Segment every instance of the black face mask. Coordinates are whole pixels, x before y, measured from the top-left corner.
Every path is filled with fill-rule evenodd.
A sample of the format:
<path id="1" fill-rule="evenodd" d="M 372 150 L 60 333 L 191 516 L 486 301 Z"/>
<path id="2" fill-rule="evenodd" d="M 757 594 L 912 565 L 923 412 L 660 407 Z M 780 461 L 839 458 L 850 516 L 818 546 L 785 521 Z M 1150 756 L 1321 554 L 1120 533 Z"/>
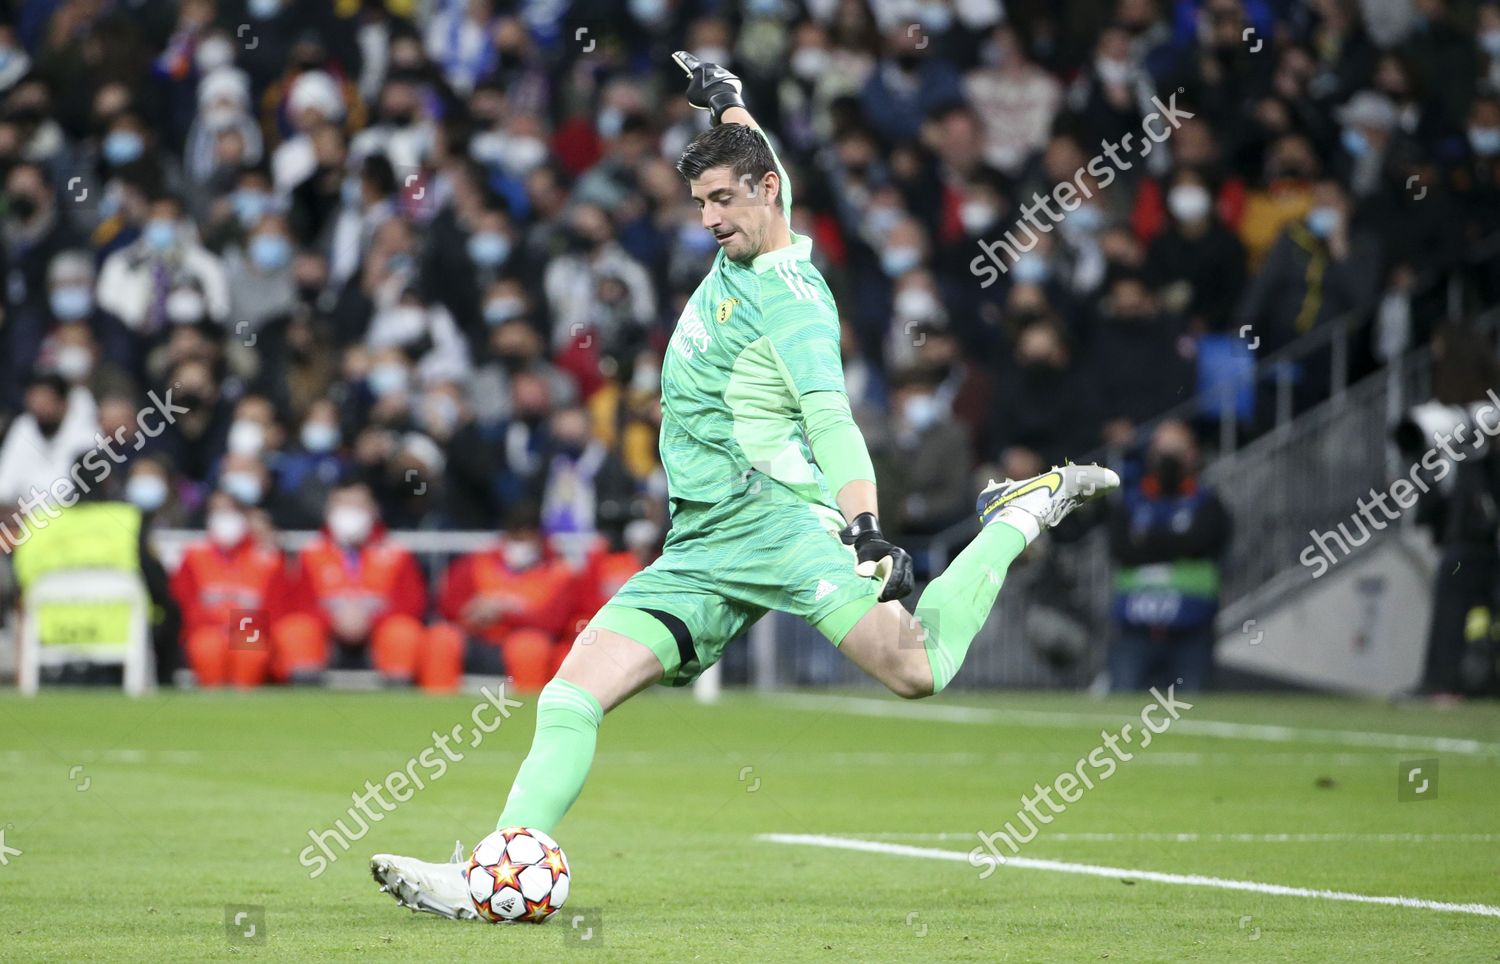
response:
<path id="1" fill-rule="evenodd" d="M 1178 456 L 1171 454 L 1156 454 L 1149 459 L 1153 473 L 1165 494 L 1176 494 L 1181 488 L 1186 476 L 1186 466 Z"/>
<path id="2" fill-rule="evenodd" d="M 45 421 L 41 419 L 37 419 L 37 425 L 39 430 L 44 437 L 49 439 L 53 437 L 60 428 L 61 422 L 60 418 L 56 420 L 50 419 Z"/>
<path id="3" fill-rule="evenodd" d="M 11 214 L 22 222 L 29 221 L 34 217 L 38 209 L 37 201 L 28 194 L 19 194 L 12 197 L 9 207 Z"/>
<path id="4" fill-rule="evenodd" d="M 917 71 L 920 65 L 921 57 L 915 54 L 903 54 L 896 57 L 896 62 L 902 71 L 909 74 Z"/>
<path id="5" fill-rule="evenodd" d="M 502 366 L 508 373 L 513 374 L 523 370 L 527 367 L 529 359 L 522 353 L 508 352 L 495 352 L 493 356 L 496 362 Z"/>

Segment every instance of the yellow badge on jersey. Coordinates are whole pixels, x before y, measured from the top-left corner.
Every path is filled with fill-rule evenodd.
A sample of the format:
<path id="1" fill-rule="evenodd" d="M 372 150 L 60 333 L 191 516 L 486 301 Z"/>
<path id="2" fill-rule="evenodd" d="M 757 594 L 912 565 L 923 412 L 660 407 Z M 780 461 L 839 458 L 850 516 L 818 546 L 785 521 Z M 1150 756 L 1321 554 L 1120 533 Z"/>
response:
<path id="1" fill-rule="evenodd" d="M 728 322 L 730 318 L 735 305 L 739 303 L 739 299 L 735 298 L 727 298 L 719 303 L 716 312 L 716 318 L 718 322 L 722 324 Z"/>

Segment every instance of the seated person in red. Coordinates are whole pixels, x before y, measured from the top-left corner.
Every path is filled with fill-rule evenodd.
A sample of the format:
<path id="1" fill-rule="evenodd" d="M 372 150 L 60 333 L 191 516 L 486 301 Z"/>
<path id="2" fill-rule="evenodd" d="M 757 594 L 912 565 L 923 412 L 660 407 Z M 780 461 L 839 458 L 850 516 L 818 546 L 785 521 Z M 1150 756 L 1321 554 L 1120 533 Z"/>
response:
<path id="1" fill-rule="evenodd" d="M 331 492 L 326 509 L 324 531 L 300 553 L 291 612 L 276 625 L 275 643 L 293 680 L 315 678 L 326 668 L 375 668 L 390 684 L 417 684 L 428 690 L 454 690 L 459 682 L 463 640 L 455 628 L 444 625 L 424 626 L 428 592 L 415 556 L 387 538 L 374 500 L 365 484 L 340 485 Z"/>
<path id="2" fill-rule="evenodd" d="M 631 576 L 647 566 L 661 553 L 661 527 L 651 519 L 636 519 L 625 525 L 623 532 L 623 549 L 610 552 L 609 541 L 598 535 L 589 549 L 583 591 L 576 598 L 571 622 L 573 635 L 580 634 L 601 606 L 618 591 Z"/>
<path id="3" fill-rule="evenodd" d="M 470 640 L 465 663 L 470 672 L 509 674 L 518 690 L 538 691 L 552 676 L 561 657 L 563 637 L 571 638 L 571 619 L 581 586 L 579 573 L 550 551 L 541 535 L 539 508 L 535 502 L 520 501 L 506 515 L 506 530 L 497 548 L 476 552 L 457 560 L 446 573 L 438 605 L 443 617 L 462 626 Z"/>
<path id="4" fill-rule="evenodd" d="M 225 491 L 214 491 L 207 502 L 207 538 L 188 547 L 169 587 L 182 612 L 182 644 L 199 686 L 216 687 L 229 683 L 242 687 L 256 687 L 272 674 L 272 630 L 280 616 L 286 595 L 284 557 L 271 541 L 256 537 L 245 508 Z"/>

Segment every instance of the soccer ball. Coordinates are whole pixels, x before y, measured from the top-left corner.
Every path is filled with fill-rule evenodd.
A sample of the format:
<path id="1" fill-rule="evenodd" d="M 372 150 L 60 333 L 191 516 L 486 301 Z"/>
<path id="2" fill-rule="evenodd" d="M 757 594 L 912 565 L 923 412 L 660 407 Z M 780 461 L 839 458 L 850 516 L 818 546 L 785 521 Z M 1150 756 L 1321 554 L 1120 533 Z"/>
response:
<path id="1" fill-rule="evenodd" d="M 570 872 L 566 857 L 553 839 L 541 830 L 512 827 L 498 830 L 485 837 L 474 850 L 465 871 L 471 898 L 480 917 L 492 923 L 530 922 L 540 924 L 562 907 L 570 891 Z"/>

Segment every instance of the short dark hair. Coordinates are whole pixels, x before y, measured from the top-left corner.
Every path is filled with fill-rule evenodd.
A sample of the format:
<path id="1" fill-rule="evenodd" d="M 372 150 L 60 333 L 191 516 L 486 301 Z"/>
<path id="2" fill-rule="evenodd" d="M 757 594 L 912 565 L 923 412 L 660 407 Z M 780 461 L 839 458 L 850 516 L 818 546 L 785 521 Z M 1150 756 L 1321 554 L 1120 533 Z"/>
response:
<path id="1" fill-rule="evenodd" d="M 724 123 L 700 133 L 685 148 L 676 166 L 680 174 L 688 181 L 701 177 L 708 169 L 724 166 L 731 167 L 737 179 L 749 178 L 757 184 L 767 172 L 776 171 L 775 160 L 767 140 L 761 133 L 743 124 Z"/>

